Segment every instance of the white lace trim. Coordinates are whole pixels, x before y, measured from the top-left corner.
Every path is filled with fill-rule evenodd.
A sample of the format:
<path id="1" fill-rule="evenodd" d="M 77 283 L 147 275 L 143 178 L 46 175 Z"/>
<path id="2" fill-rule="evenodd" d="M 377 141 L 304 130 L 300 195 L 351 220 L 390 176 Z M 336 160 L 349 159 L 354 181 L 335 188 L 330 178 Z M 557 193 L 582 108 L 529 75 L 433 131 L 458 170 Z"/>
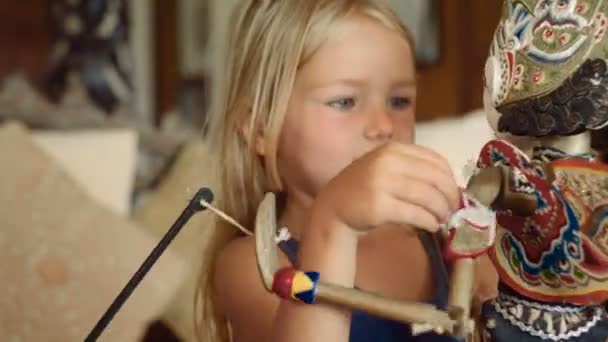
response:
<path id="1" fill-rule="evenodd" d="M 511 301 L 515 303 L 541 310 L 552 312 L 565 313 L 579 313 L 587 307 L 564 307 L 556 305 L 551 305 L 541 304 L 536 302 L 532 302 L 502 293 L 498 295 L 506 300 Z"/>
<path id="2" fill-rule="evenodd" d="M 560 341 L 569 339 L 575 337 L 577 338 L 586 333 L 600 321 L 603 311 L 600 307 L 595 307 L 593 318 L 584 325 L 574 330 L 568 331 L 567 333 L 553 334 L 537 329 L 525 324 L 509 313 L 507 308 L 501 307 L 499 300 L 495 300 L 493 304 L 495 309 L 503 318 L 507 320 L 513 325 L 533 336 L 539 337 L 544 340 Z M 521 301 L 520 305 L 532 304 L 536 308 L 542 308 L 545 310 L 545 305 L 533 303 L 521 299 L 517 299 L 512 302 Z M 573 313 L 570 311 L 565 311 L 572 308 L 561 307 L 557 306 L 558 307 L 551 307 L 553 312 L 568 313 Z M 499 296 L 507 296 L 502 294 Z"/>

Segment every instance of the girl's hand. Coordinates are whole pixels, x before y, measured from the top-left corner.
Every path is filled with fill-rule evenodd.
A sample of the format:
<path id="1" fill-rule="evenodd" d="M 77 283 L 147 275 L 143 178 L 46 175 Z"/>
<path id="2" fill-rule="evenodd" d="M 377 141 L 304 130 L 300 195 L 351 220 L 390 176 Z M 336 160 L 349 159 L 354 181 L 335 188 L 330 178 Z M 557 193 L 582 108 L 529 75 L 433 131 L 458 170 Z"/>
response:
<path id="1" fill-rule="evenodd" d="M 438 230 L 440 225 L 446 222 L 451 211 L 457 209 L 459 201 L 459 188 L 447 161 L 437 153 L 421 146 L 390 143 L 373 150 L 355 161 L 328 183 L 318 196 L 316 205 L 355 231 L 366 231 L 385 224 L 408 225 L 434 232 Z"/>

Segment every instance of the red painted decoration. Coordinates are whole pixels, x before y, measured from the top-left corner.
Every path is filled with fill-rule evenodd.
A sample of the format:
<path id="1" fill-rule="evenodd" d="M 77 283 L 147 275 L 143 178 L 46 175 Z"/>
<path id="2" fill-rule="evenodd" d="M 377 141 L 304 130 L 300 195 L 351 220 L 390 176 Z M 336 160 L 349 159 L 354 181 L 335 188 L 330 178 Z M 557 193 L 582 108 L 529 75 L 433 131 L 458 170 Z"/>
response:
<path id="1" fill-rule="evenodd" d="M 291 290 L 294 277 L 297 271 L 292 267 L 286 267 L 276 272 L 274 276 L 272 289 L 280 298 L 287 299 L 291 299 Z"/>

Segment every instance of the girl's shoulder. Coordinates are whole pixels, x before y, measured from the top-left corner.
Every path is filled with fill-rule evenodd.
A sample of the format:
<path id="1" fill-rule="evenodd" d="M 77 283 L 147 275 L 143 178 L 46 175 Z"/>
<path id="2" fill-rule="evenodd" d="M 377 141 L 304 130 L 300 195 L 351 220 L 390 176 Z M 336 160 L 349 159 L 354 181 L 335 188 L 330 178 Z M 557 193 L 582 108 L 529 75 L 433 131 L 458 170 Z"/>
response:
<path id="1" fill-rule="evenodd" d="M 214 266 L 214 287 L 217 294 L 221 297 L 220 301 L 228 300 L 231 302 L 238 299 L 241 295 L 243 301 L 249 301 L 251 297 L 259 294 L 267 295 L 269 298 L 276 299 L 274 294 L 269 293 L 265 288 L 260 274 L 258 270 L 255 247 L 255 239 L 251 236 L 243 236 L 228 242 L 217 257 Z M 285 255 L 279 253 L 279 259 L 283 266 L 289 266 L 290 262 Z"/>
<path id="2" fill-rule="evenodd" d="M 247 285 L 255 289 L 266 291 L 258 268 L 256 254 L 255 238 L 252 236 L 242 236 L 228 242 L 222 249 L 217 256 L 214 266 L 215 273 L 214 276 L 214 285 L 219 291 L 224 292 L 228 289 L 233 287 L 237 287 L 245 281 L 251 281 L 252 284 Z M 283 266 L 290 266 L 291 263 L 286 254 L 278 253 L 279 260 Z M 297 252 L 297 248 L 294 252 Z"/>
<path id="3" fill-rule="evenodd" d="M 255 257 L 255 240 L 253 236 L 243 236 L 231 240 L 222 248 L 218 256 L 217 261 L 218 263 L 233 262 L 238 258 L 248 256 L 251 254 Z"/>
<path id="4" fill-rule="evenodd" d="M 229 242 L 218 255 L 214 267 L 213 280 L 214 300 L 216 304 L 216 308 L 230 323 L 233 334 L 237 335 L 244 340 L 265 340 L 272 327 L 272 323 L 276 309 L 279 303 L 277 298 L 268 292 L 264 287 L 257 268 L 255 252 L 255 240 L 251 237 L 242 237 Z"/>
<path id="5" fill-rule="evenodd" d="M 217 256 L 213 268 L 213 283 L 218 302 L 221 307 L 232 305 L 231 301 L 235 298 L 232 294 L 241 295 L 241 291 L 237 291 L 245 282 L 252 290 L 256 290 L 256 281 L 259 282 L 259 287 L 263 290 L 262 283 L 258 279 L 255 251 L 255 241 L 253 237 L 246 236 L 235 239 L 227 243 Z"/>

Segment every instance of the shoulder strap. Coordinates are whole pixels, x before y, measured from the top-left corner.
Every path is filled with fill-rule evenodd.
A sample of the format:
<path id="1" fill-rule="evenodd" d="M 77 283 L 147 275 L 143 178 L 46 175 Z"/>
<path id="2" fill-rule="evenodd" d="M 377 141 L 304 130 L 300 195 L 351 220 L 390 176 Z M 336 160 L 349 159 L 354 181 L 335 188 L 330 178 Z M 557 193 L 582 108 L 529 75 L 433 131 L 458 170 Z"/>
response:
<path id="1" fill-rule="evenodd" d="M 297 268 L 299 267 L 298 256 L 298 251 L 299 245 L 297 240 L 293 238 L 289 238 L 288 240 L 279 242 L 278 246 L 283 252 L 287 257 L 292 265 L 293 266 Z"/>
<path id="2" fill-rule="evenodd" d="M 445 309 L 448 303 L 449 289 L 449 277 L 447 269 L 443 259 L 439 245 L 435 235 L 425 231 L 419 231 L 418 235 L 425 249 L 431 260 L 431 264 L 434 280 L 434 304 L 440 309 Z"/>

